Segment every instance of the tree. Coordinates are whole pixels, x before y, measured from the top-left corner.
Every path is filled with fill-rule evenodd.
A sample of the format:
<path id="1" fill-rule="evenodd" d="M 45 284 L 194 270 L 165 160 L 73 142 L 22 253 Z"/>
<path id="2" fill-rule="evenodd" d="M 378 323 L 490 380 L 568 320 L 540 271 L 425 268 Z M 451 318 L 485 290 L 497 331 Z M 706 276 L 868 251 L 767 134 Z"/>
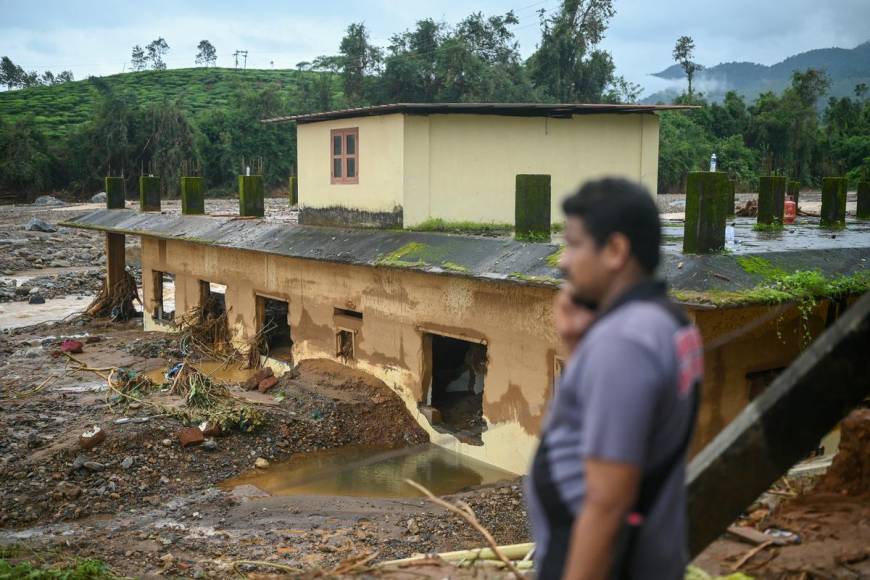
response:
<path id="1" fill-rule="evenodd" d="M 195 61 L 196 64 L 202 64 L 208 66 L 215 66 L 217 57 L 215 47 L 207 40 L 201 40 L 197 46 L 198 50 Z"/>
<path id="2" fill-rule="evenodd" d="M 695 72 L 703 68 L 692 60 L 695 46 L 693 39 L 689 36 L 681 36 L 676 42 L 675 48 L 673 50 L 673 59 L 683 68 L 688 80 L 688 94 L 691 98 L 693 94 L 693 80 Z"/>
<path id="3" fill-rule="evenodd" d="M 7 56 L 3 56 L 0 60 L 0 84 L 4 85 L 9 89 L 16 88 L 22 86 L 23 78 L 26 74 L 21 66 L 17 65 Z"/>
<path id="4" fill-rule="evenodd" d="M 137 44 L 132 48 L 131 59 L 131 69 L 135 71 L 141 71 L 145 69 L 147 65 L 147 62 L 144 50 L 141 46 Z"/>
<path id="5" fill-rule="evenodd" d="M 60 84 L 61 83 L 70 82 L 74 81 L 74 77 L 72 71 L 66 70 L 58 74 L 55 79 L 56 83 Z"/>
<path id="6" fill-rule="evenodd" d="M 365 75 L 376 73 L 382 60 L 381 50 L 369 43 L 367 31 L 363 23 L 355 23 L 348 26 L 346 33 L 340 44 L 340 55 L 336 62 L 341 73 L 346 102 L 350 106 L 358 106 L 366 103 L 365 92 Z"/>
<path id="7" fill-rule="evenodd" d="M 527 63 L 533 83 L 551 100 L 562 102 L 600 102 L 608 86 L 612 84 L 615 68 L 610 54 L 597 48 L 605 33 L 609 19 L 616 13 L 611 0 L 564 0 L 557 13 L 547 18 L 541 10 L 542 39 L 538 49 L 529 59 Z"/>
<path id="8" fill-rule="evenodd" d="M 166 70 L 166 65 L 164 58 L 170 48 L 162 37 L 158 37 L 158 39 L 154 40 L 145 47 L 146 57 L 146 61 L 150 61 L 152 70 Z"/>

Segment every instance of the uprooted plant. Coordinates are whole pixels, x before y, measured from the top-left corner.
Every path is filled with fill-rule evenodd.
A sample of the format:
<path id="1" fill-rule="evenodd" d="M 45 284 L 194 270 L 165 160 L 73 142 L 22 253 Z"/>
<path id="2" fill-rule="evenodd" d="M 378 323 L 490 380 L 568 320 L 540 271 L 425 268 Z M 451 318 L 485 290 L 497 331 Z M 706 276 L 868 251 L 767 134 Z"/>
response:
<path id="1" fill-rule="evenodd" d="M 96 317 L 110 317 L 114 320 L 127 320 L 136 315 L 134 301 L 142 304 L 135 280 L 129 272 L 125 271 L 122 279 L 110 287 L 107 280 L 103 283 L 100 291 L 85 311 L 88 315 Z"/>
<path id="2" fill-rule="evenodd" d="M 94 368 L 65 352 L 67 359 L 76 366 L 75 370 L 95 373 L 105 379 L 109 390 L 108 401 L 110 405 L 118 404 L 127 405 L 134 403 L 150 407 L 162 414 L 174 416 L 186 424 L 198 424 L 204 421 L 219 425 L 225 432 L 236 428 L 246 432 L 255 431 L 264 421 L 264 415 L 250 403 L 233 394 L 227 385 L 213 381 L 187 361 L 181 363 L 168 389 L 169 394 L 181 397 L 185 402 L 180 406 L 166 405 L 148 398 L 149 394 L 156 392 L 160 387 L 143 374 L 133 370 L 116 367 Z"/>

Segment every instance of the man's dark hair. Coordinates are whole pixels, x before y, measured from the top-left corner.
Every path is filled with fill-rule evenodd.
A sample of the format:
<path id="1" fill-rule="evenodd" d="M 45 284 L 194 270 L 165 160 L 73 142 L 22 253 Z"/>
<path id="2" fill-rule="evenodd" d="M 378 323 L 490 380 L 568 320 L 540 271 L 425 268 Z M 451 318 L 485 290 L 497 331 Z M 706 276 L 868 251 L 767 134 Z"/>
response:
<path id="1" fill-rule="evenodd" d="M 640 184 L 621 178 L 605 178 L 587 182 L 575 193 L 563 201 L 563 209 L 566 216 L 581 218 L 585 227 L 599 247 L 604 245 L 612 234 L 619 232 L 626 236 L 630 243 L 631 253 L 646 273 L 652 274 L 659 264 L 660 254 L 661 229 L 657 207 L 647 189 Z"/>

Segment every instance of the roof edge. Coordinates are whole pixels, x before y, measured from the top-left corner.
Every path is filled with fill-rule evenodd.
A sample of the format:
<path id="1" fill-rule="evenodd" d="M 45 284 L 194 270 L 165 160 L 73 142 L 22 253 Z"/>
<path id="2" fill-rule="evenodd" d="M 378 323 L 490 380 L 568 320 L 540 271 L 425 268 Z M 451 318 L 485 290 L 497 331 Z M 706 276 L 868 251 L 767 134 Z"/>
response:
<path id="1" fill-rule="evenodd" d="M 304 114 L 261 119 L 261 123 L 279 123 L 294 122 L 301 124 L 348 118 L 394 114 L 476 114 L 502 116 L 569 118 L 574 115 L 588 114 L 633 113 L 651 113 L 662 111 L 695 109 L 700 107 L 693 105 L 657 105 L 635 104 L 583 103 L 553 104 L 549 103 L 394 103 L 388 104 Z"/>

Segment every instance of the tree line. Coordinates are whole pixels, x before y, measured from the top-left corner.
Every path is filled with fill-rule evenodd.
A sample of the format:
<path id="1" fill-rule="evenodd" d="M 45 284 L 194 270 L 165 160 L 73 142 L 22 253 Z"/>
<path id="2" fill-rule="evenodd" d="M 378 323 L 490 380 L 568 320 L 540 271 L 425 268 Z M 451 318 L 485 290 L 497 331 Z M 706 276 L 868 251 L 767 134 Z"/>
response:
<path id="1" fill-rule="evenodd" d="M 62 71 L 56 75 L 47 69 L 41 74 L 34 70 L 30 71 L 25 71 L 21 66 L 16 64 L 7 56 L 3 56 L 0 60 L 0 86 L 4 86 L 8 89 L 16 89 L 59 84 L 72 81 L 74 80 L 73 73 L 68 70 Z"/>
<path id="2" fill-rule="evenodd" d="M 636 102 L 640 88 L 617 75 L 613 58 L 600 45 L 615 11 L 611 0 L 565 0 L 552 13 L 539 12 L 540 44 L 527 60 L 521 57 L 514 32 L 520 19 L 512 12 L 487 17 L 477 11 L 453 25 L 431 19 L 420 20 L 412 28 L 393 35 L 385 47 L 374 45 L 363 23 L 349 25 L 335 53 L 297 64 L 297 81 L 290 87 L 236 85 L 229 103 L 193 114 L 185 113 L 180 102 L 139 101 L 135 94 L 114 91 L 103 79 L 91 78 L 98 102 L 90 119 L 61 139 L 47 139 L 29 118 L 0 122 L 0 189 L 33 192 L 60 188 L 82 193 L 100 189 L 103 175 L 126 175 L 132 187 L 141 172 L 161 174 L 167 193 L 175 194 L 181 167 L 200 167 L 211 191 L 231 191 L 244 160 L 262 159 L 267 186 L 282 187 L 293 170 L 296 148 L 295 133 L 288 125 L 260 124 L 261 118 L 397 102 Z M 870 107 L 866 87 L 856 87 L 854 98 L 832 99 L 820 110 L 817 105 L 828 89 L 828 79 L 821 71 L 796 71 L 790 87 L 781 94 L 765 93 L 751 103 L 732 92 L 720 103 L 710 103 L 692 87 L 675 102 L 700 106 L 695 110 L 661 114 L 659 191 L 681 191 L 687 171 L 706 168 L 712 153 L 717 155 L 721 169 L 729 172 L 747 190 L 753 190 L 755 175 L 779 171 L 812 186 L 824 175 L 847 174 L 854 180 L 870 171 Z M 133 50 L 134 68 L 164 69 L 168 45 L 162 37 Z M 700 67 L 693 60 L 694 41 L 688 36 L 678 39 L 673 55 L 691 78 Z M 197 64 L 213 66 L 217 58 L 213 44 L 204 40 L 198 45 Z"/>

